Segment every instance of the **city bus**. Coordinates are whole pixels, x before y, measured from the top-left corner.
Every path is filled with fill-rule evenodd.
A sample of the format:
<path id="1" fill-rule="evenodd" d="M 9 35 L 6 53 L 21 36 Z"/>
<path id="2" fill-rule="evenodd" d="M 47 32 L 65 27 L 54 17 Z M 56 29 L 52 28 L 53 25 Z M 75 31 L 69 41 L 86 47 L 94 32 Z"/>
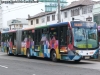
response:
<path id="1" fill-rule="evenodd" d="M 1 46 L 1 30 L 0 32 L 0 48 Z"/>
<path id="2" fill-rule="evenodd" d="M 98 35 L 99 47 L 99 57 L 100 55 L 100 26 L 98 26 Z"/>
<path id="3" fill-rule="evenodd" d="M 72 21 L 70 22 L 65 22 L 53 24 L 43 26 L 39 27 L 30 27 L 21 29 L 5 31 L 1 32 L 1 47 L 2 51 L 7 53 L 9 55 L 24 55 L 28 57 L 29 58 L 34 57 L 49 58 L 53 61 L 56 62 L 58 60 L 73 61 L 78 62 L 82 59 L 98 59 L 99 50 L 98 33 L 97 28 L 97 24 L 93 22 L 79 21 Z"/>

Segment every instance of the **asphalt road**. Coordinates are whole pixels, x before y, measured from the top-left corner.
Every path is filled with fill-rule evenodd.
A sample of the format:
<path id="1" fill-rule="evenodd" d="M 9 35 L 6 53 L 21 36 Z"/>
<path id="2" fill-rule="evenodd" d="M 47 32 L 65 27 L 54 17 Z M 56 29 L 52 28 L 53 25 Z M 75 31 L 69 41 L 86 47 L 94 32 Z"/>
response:
<path id="1" fill-rule="evenodd" d="M 0 75 L 100 75 L 100 64 L 99 62 L 87 61 L 81 61 L 80 63 L 68 62 L 60 61 L 56 63 L 53 62 L 47 59 L 42 59 L 38 58 L 32 59 L 27 59 L 26 57 L 20 56 L 21 57 L 17 56 L 19 57 L 15 56 L 8 56 L 5 54 L 1 52 L 0 53 Z"/>

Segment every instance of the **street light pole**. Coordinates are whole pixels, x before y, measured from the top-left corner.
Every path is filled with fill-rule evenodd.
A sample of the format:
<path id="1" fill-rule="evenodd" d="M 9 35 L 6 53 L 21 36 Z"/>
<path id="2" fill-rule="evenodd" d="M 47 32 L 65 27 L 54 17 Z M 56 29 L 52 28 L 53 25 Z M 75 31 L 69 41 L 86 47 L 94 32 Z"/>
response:
<path id="1" fill-rule="evenodd" d="M 58 23 L 62 22 L 61 21 L 61 17 L 60 8 L 60 0 L 56 0 L 58 1 Z"/>
<path id="2" fill-rule="evenodd" d="M 0 0 L 0 6 L 2 4 L 2 0 Z"/>
<path id="3" fill-rule="evenodd" d="M 46 19 L 45 18 L 46 24 L 47 26 L 47 17 L 46 12 L 42 9 L 41 9 L 44 13 L 44 15 Z"/>

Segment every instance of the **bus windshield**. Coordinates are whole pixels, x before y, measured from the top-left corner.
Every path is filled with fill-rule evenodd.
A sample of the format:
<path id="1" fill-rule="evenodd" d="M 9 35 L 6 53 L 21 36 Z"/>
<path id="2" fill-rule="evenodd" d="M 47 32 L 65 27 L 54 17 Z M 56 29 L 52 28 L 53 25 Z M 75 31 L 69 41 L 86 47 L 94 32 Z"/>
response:
<path id="1" fill-rule="evenodd" d="M 79 49 L 94 49 L 98 47 L 98 42 L 97 29 L 95 28 L 83 28 L 79 27 L 81 28 L 75 27 L 77 28 L 73 28 L 74 40 L 74 47 L 78 48 Z"/>

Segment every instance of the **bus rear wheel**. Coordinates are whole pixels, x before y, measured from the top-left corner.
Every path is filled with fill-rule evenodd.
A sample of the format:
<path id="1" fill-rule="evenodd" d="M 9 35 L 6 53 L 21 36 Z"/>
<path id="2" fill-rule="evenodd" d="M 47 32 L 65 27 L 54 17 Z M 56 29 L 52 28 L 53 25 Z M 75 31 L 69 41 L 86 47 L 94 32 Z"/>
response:
<path id="1" fill-rule="evenodd" d="M 7 46 L 7 55 L 10 55 L 9 48 Z"/>
<path id="2" fill-rule="evenodd" d="M 51 53 L 51 60 L 54 62 L 58 61 L 57 60 L 57 56 L 55 51 L 53 50 Z"/>
<path id="3" fill-rule="evenodd" d="M 27 58 L 29 58 L 30 60 L 31 56 L 29 49 L 27 49 Z"/>
<path id="4" fill-rule="evenodd" d="M 10 55 L 10 53 L 8 49 L 7 51 L 7 55 Z"/>

